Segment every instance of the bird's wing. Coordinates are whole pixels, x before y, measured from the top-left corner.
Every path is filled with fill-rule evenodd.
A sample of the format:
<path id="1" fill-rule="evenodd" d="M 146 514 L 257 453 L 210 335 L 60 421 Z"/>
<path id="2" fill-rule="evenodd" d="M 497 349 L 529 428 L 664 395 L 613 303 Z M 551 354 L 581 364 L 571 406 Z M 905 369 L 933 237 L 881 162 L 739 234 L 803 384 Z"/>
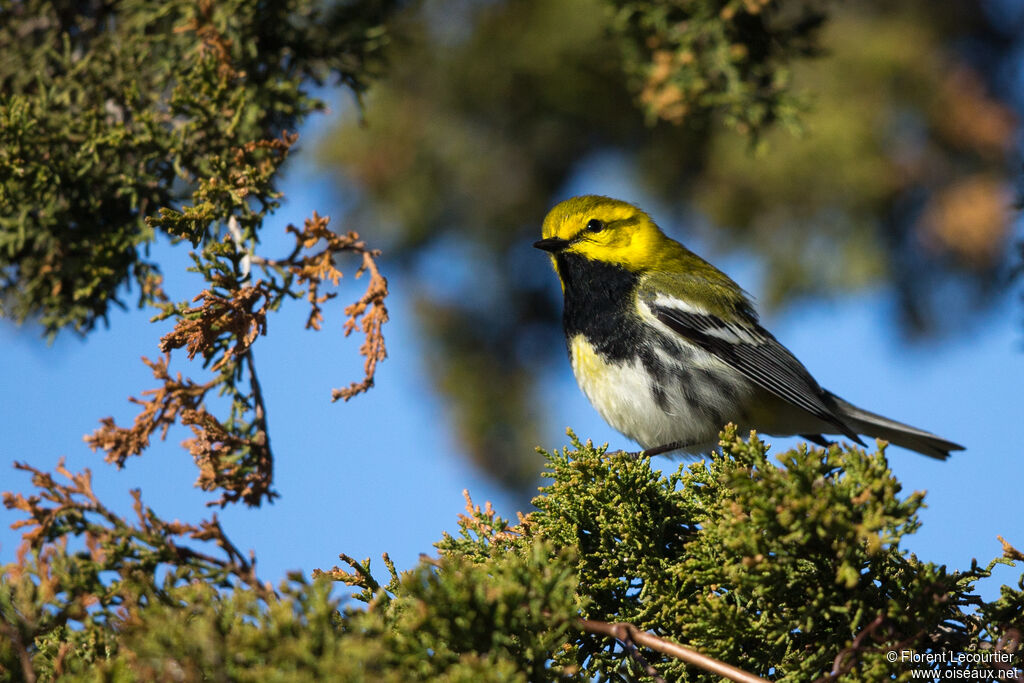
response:
<path id="1" fill-rule="evenodd" d="M 657 319 L 676 333 L 735 368 L 754 383 L 778 397 L 835 426 L 838 432 L 863 445 L 857 435 L 838 415 L 827 394 L 798 360 L 766 330 L 753 320 L 730 324 L 715 315 L 686 304 L 672 296 L 647 292 L 642 299 Z"/>

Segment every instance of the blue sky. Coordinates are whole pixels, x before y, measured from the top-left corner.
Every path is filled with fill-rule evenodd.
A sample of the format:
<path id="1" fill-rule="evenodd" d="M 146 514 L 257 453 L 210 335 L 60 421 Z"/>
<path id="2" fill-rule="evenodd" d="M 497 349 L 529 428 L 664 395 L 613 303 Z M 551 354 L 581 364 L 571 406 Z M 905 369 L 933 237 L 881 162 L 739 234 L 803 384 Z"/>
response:
<path id="1" fill-rule="evenodd" d="M 512 517 L 523 504 L 498 488 L 460 456 L 441 401 L 430 391 L 402 273 L 389 269 L 386 255 L 381 264 L 391 283 L 391 321 L 385 328 L 390 357 L 380 366 L 375 389 L 347 403 L 330 404 L 330 390 L 362 376 L 359 337 L 341 338 L 342 306 L 357 297 L 364 283 L 347 279 L 321 333 L 303 331 L 305 309 L 297 303 L 270 318 L 268 336 L 256 343 L 255 354 L 267 404 L 279 500 L 259 510 L 230 507 L 218 513 L 230 536 L 242 550 L 255 549 L 260 576 L 276 583 L 291 569 L 331 568 L 340 552 L 372 558 L 381 572 L 380 553 L 388 551 L 401 569 L 411 567 L 446 530 L 454 531 L 466 488 L 478 504 L 490 499 L 501 514 Z M 958 337 L 908 348 L 892 330 L 892 304 L 881 290 L 834 302 L 798 306 L 764 322 L 799 357 L 825 387 L 859 405 L 963 443 L 968 449 L 943 463 L 895 448 L 890 450 L 890 465 L 907 490 L 927 490 L 927 508 L 922 514 L 923 528 L 903 545 L 923 559 L 967 569 L 974 557 L 984 562 L 1000 553 L 997 533 L 1024 548 L 1024 517 L 1019 512 L 1021 446 L 1016 428 L 1023 420 L 1019 389 L 1024 385 L 1024 308 L 1014 295 L 994 304 L 990 313 Z M 179 445 L 190 433 L 180 428 L 118 472 L 81 442 L 108 414 L 127 426 L 138 411 L 126 399 L 156 385 L 140 356 L 157 357 L 156 345 L 169 323 L 150 324 L 148 311 L 114 311 L 109 328 L 98 330 L 83 341 L 66 334 L 48 347 L 35 329 L 0 322 L 0 430 L 0 490 L 29 491 L 28 477 L 9 469 L 15 459 L 51 470 L 61 455 L 73 470 L 91 467 L 99 497 L 124 514 L 130 514 L 129 488 L 141 487 L 144 501 L 164 518 L 195 522 L 206 515 L 209 497 L 191 486 L 196 475 L 190 456 Z M 552 421 L 542 447 L 565 445 L 564 427 L 572 426 L 580 436 L 618 448 L 632 445 L 602 422 L 578 390 L 566 360 L 544 386 Z M 304 163 L 301 151 L 282 188 L 290 200 L 266 227 L 266 253 L 285 252 L 284 225 L 301 222 L 312 210 L 341 217 L 327 181 Z M 173 299 L 191 298 L 201 288 L 193 276 L 185 276 L 187 247 L 154 246 Z M 615 173 L 592 172 L 578 177 L 568 192 L 608 193 L 643 203 Z M 745 258 L 717 259 L 706 253 L 756 297 L 757 267 Z M 20 536 L 7 527 L 19 516 L 0 509 L 0 563 L 13 560 Z M 1016 582 L 1020 572 L 1002 568 L 997 575 L 999 582 Z M 202 373 L 181 358 L 172 363 L 172 371 Z M 982 594 L 995 597 L 998 583 L 989 581 Z M 659 457 L 655 465 L 674 470 L 676 463 Z M 772 438 L 777 450 L 796 441 Z M 673 236 L 683 237 L 677 226 L 664 226 Z M 315 130 L 302 139 L 312 148 Z M 372 225 L 362 232 L 373 243 Z"/>

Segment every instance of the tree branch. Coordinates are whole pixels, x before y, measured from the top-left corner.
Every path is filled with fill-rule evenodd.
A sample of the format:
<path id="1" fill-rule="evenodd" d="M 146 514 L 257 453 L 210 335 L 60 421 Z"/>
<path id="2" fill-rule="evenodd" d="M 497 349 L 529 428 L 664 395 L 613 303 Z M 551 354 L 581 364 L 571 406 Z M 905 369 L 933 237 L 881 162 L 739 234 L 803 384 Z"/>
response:
<path id="1" fill-rule="evenodd" d="M 0 621 L 0 631 L 9 641 L 17 652 L 22 670 L 23 680 L 27 683 L 35 683 L 37 679 L 32 663 L 31 656 L 28 650 L 24 644 L 17 629 L 14 625 Z"/>
<path id="2" fill-rule="evenodd" d="M 769 683 L 765 679 L 681 645 L 671 642 L 649 633 L 642 631 L 632 624 L 622 622 L 614 623 L 584 619 L 578 621 L 578 627 L 585 632 L 614 638 L 624 644 L 634 658 L 658 681 L 664 681 L 636 649 L 637 644 L 688 663 L 737 683 Z"/>

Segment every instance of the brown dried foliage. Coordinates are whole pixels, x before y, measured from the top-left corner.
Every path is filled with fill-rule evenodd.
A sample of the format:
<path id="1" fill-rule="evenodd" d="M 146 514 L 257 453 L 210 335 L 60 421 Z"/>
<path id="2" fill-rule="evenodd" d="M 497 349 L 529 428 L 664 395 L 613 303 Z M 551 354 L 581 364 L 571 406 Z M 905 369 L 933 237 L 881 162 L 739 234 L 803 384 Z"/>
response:
<path id="1" fill-rule="evenodd" d="M 1001 542 L 1003 553 L 1005 558 L 1011 561 L 1019 561 L 1024 562 L 1024 553 L 1016 548 L 1000 535 L 996 537 Z"/>
<path id="2" fill-rule="evenodd" d="M 247 586 L 266 603 L 277 597 L 270 585 L 257 580 L 254 557 L 245 557 L 225 534 L 216 516 L 197 525 L 163 520 L 142 503 L 140 491 L 131 491 L 136 520 L 128 521 L 105 506 L 95 494 L 89 469 L 76 474 L 67 469 L 62 458 L 55 469 L 67 483 L 26 463 L 15 463 L 15 468 L 30 473 L 38 494 L 29 496 L 8 492 L 3 494 L 4 507 L 25 512 L 27 517 L 11 525 L 25 530 L 16 563 L 3 566 L 8 601 L 13 607 L 0 622 L 0 632 L 19 656 L 23 681 L 38 680 L 33 664 L 40 638 L 52 637 L 55 630 L 68 627 L 69 622 L 105 621 L 115 630 L 124 625 L 141 622 L 139 611 L 155 600 L 168 600 L 165 592 L 172 582 L 180 586 L 193 581 L 222 586 L 238 583 Z M 64 641 L 54 656 L 53 675 L 64 674 L 64 661 L 74 646 Z M 86 552 L 69 552 L 68 539 L 72 536 L 84 537 Z M 216 545 L 221 551 L 213 554 L 181 543 L 185 540 Z M 159 567 L 174 569 L 162 582 L 157 581 Z"/>
<path id="3" fill-rule="evenodd" d="M 486 501 L 483 507 L 474 504 L 468 490 L 464 488 L 463 495 L 466 502 L 465 508 L 466 514 L 459 514 L 458 521 L 460 526 L 467 530 L 475 533 L 490 545 L 498 545 L 522 536 L 526 532 L 530 522 L 529 516 L 517 511 L 518 525 L 508 526 L 500 523 L 490 501 Z"/>
<path id="4" fill-rule="evenodd" d="M 69 534 L 83 535 L 90 560 L 104 571 L 116 571 L 126 580 L 142 565 L 152 567 L 152 560 L 178 566 L 190 566 L 235 577 L 267 599 L 273 594 L 272 589 L 257 579 L 252 557 L 245 557 L 226 536 L 216 516 L 194 525 L 176 521 L 164 521 L 142 503 L 139 489 L 130 491 L 137 520 L 129 522 L 105 506 L 93 491 L 91 470 L 75 473 L 67 469 L 62 458 L 55 469 L 69 483 L 60 483 L 49 473 L 22 462 L 15 462 L 15 468 L 30 473 L 38 494 L 29 496 L 18 493 L 4 492 L 3 501 L 5 508 L 21 510 L 28 516 L 12 524 L 12 529 L 25 528 L 17 564 L 6 566 L 10 580 L 17 581 L 27 565 L 29 551 L 38 551 L 37 567 L 44 592 L 54 595 L 69 587 L 60 585 L 60 577 L 48 571 L 48 558 L 63 553 Z M 225 555 L 221 558 L 178 544 L 181 538 L 214 543 Z M 102 598 L 93 592 L 71 597 L 67 604 L 80 603 L 71 618 Z"/>
<path id="5" fill-rule="evenodd" d="M 329 218 L 315 213 L 301 228 L 287 226 L 295 241 L 293 250 L 285 259 L 271 260 L 253 255 L 250 260 L 268 276 L 246 284 L 219 270 L 210 275 L 211 286 L 192 299 L 193 306 L 173 308 L 177 320 L 174 328 L 159 341 L 165 358 L 155 362 L 143 359 L 162 386 L 143 392 L 143 399 L 129 398 L 143 409 L 130 428 L 118 427 L 111 416 L 101 420 L 101 427 L 84 439 L 92 449 L 106 451 L 106 460 L 121 467 L 129 456 L 141 454 L 158 429 L 163 440 L 172 424 L 189 425 L 194 437 L 183 442 L 200 469 L 196 485 L 206 491 L 222 490 L 222 496 L 209 504 L 223 506 L 240 500 L 253 507 L 278 495 L 272 491 L 273 457 L 267 432 L 265 407 L 251 352 L 253 342 L 267 331 L 267 316 L 285 297 L 304 296 L 310 306 L 306 329 L 320 330 L 323 319 L 323 305 L 338 294 L 324 291 L 326 284 L 337 285 L 343 276 L 335 261 L 344 252 L 360 256 L 356 277 L 369 273 L 369 284 L 361 297 L 344 309 L 347 318 L 342 329 L 346 337 L 359 328 L 366 335 L 359 351 L 365 358 L 363 380 L 332 391 L 332 400 L 350 398 L 372 387 L 377 364 L 387 356 L 381 327 L 389 319 L 386 305 L 387 283 L 374 261 L 380 252 L 368 248 L 355 232 L 340 235 L 328 229 Z M 204 385 L 168 373 L 170 352 L 183 348 L 191 361 L 201 356 L 219 376 Z M 228 423 L 219 419 L 202 404 L 211 389 L 227 385 L 238 410 Z M 243 393 L 235 387 L 235 381 L 248 375 L 248 391 Z M 239 413 L 248 415 L 248 425 L 238 419 Z"/>
<path id="6" fill-rule="evenodd" d="M 216 386 L 216 381 L 199 385 L 188 379 L 183 379 L 180 372 L 173 379 L 168 371 L 169 354 L 153 362 L 145 357 L 141 360 L 152 369 L 155 379 L 162 383 L 160 387 L 142 392 L 143 399 L 129 397 L 129 401 L 143 407 L 142 412 L 137 415 L 131 428 L 119 428 L 112 417 L 101 418 L 101 427 L 92 434 L 83 438 L 92 451 L 102 450 L 106 452 L 105 461 L 123 467 L 127 457 L 139 455 L 149 446 L 151 435 L 159 429 L 161 440 L 165 439 L 169 428 L 179 420 L 185 412 L 196 410 L 209 390 Z"/>
<path id="7" fill-rule="evenodd" d="M 232 41 L 226 37 L 216 28 L 213 15 L 214 7 L 214 0 L 198 0 L 196 7 L 196 16 L 174 29 L 174 33 L 194 32 L 199 39 L 197 50 L 202 54 L 211 54 L 217 61 L 219 74 L 224 78 L 232 78 L 238 74 L 232 66 L 231 53 Z"/>
<path id="8" fill-rule="evenodd" d="M 231 178 L 241 198 L 248 196 L 251 173 L 244 170 L 247 165 L 255 170 L 255 176 L 269 178 L 287 157 L 292 147 L 299 140 L 299 133 L 284 130 L 279 137 L 251 141 L 236 149 L 234 155 L 234 164 L 237 168 L 231 174 Z M 269 151 L 270 154 L 255 154 L 259 151 Z"/>
<path id="9" fill-rule="evenodd" d="M 389 319 L 384 300 L 388 293 L 386 279 L 379 273 L 373 258 L 376 252 L 367 251 L 361 242 L 356 242 L 354 248 L 358 249 L 362 256 L 362 264 L 356 273 L 356 277 L 369 270 L 370 280 L 364 294 L 358 301 L 344 308 L 347 319 L 344 326 L 345 337 L 360 326 L 365 336 L 359 352 L 366 359 L 364 365 L 364 379 L 359 382 L 354 382 L 345 388 L 332 390 L 332 402 L 341 398 L 346 401 L 358 394 L 366 391 L 373 386 L 377 363 L 387 357 L 381 326 Z M 355 233 L 350 233 L 351 238 L 357 237 Z"/>
<path id="10" fill-rule="evenodd" d="M 244 286 L 230 292 L 230 296 L 219 295 L 211 290 L 204 290 L 192 300 L 202 303 L 198 306 L 186 309 L 180 313 L 180 318 L 172 331 L 160 339 L 159 349 L 165 352 L 184 347 L 190 360 L 201 354 L 208 357 L 220 350 L 217 340 L 227 334 L 236 341 L 232 348 L 223 350 L 223 355 L 212 364 L 212 370 L 220 370 L 227 364 L 244 356 L 258 336 L 266 333 L 266 315 L 269 301 L 272 294 L 266 282 L 260 281 L 254 286 Z"/>
<path id="11" fill-rule="evenodd" d="M 307 329 L 320 330 L 323 320 L 322 305 L 337 295 L 321 291 L 327 281 L 337 286 L 343 275 L 334 262 L 340 254 L 351 253 L 360 256 L 361 262 L 355 273 L 356 279 L 369 272 L 369 281 L 363 295 L 344 309 L 347 319 L 342 330 L 347 338 L 354 330 L 361 329 L 365 336 L 359 352 L 365 358 L 363 379 L 344 388 L 332 390 L 332 401 L 347 400 L 372 388 L 377 364 L 387 356 L 382 327 L 389 317 L 385 302 L 388 292 L 387 280 L 380 272 L 375 260 L 380 254 L 379 250 L 369 248 L 356 232 L 350 231 L 343 236 L 328 229 L 330 218 L 314 212 L 312 218 L 306 220 L 302 230 L 290 225 L 287 229 L 295 238 L 295 247 L 287 259 L 273 261 L 254 258 L 255 263 L 285 270 L 295 277 L 299 284 L 306 287 L 306 298 L 310 306 L 310 312 L 306 324 Z M 322 243 L 320 250 L 303 255 L 303 250 L 308 251 Z"/>
<path id="12" fill-rule="evenodd" d="M 241 500 L 251 506 L 258 506 L 264 497 L 269 501 L 279 495 L 270 489 L 273 462 L 266 433 L 263 429 L 258 430 L 254 437 L 246 438 L 222 423 L 204 409 L 185 411 L 182 415 L 182 423 L 192 428 L 194 437 L 182 443 L 188 449 L 200 470 L 196 485 L 207 492 L 223 488 L 223 496 L 207 505 L 225 505 Z M 247 453 L 255 456 L 255 468 L 245 467 L 237 453 Z"/>
<path id="13" fill-rule="evenodd" d="M 195 485 L 208 492 L 223 488 L 222 496 L 208 505 L 224 505 L 241 500 L 251 506 L 258 506 L 264 497 L 269 501 L 278 495 L 269 488 L 272 482 L 272 458 L 266 433 L 262 399 L 254 374 L 250 373 L 255 401 L 254 433 L 248 434 L 223 424 L 201 405 L 209 391 L 220 384 L 218 379 L 198 386 L 190 379 L 183 379 L 180 372 L 173 379 L 168 371 L 169 353 L 157 361 L 143 360 L 153 371 L 154 377 L 163 383 L 160 387 L 143 392 L 148 401 L 130 397 L 130 401 L 144 407 L 130 428 L 119 428 L 112 417 L 103 418 L 99 429 L 83 438 L 94 452 L 101 449 L 106 451 L 105 460 L 122 468 L 127 457 L 141 454 L 149 445 L 151 435 L 160 429 L 160 439 L 165 439 L 169 428 L 177 422 L 191 427 L 194 437 L 181 442 L 193 457 L 200 471 Z M 243 459 L 236 454 L 251 455 L 244 463 L 255 467 L 243 467 Z"/>

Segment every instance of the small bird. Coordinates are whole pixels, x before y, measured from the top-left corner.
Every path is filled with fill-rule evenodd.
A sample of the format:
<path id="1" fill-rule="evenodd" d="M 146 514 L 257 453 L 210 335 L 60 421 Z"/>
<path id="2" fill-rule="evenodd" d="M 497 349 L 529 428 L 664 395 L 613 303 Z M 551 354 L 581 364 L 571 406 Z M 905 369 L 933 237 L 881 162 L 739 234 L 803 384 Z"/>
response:
<path id="1" fill-rule="evenodd" d="M 594 407 L 612 427 L 640 444 L 647 456 L 674 451 L 695 454 L 706 453 L 717 445 L 719 432 L 727 422 L 775 436 L 799 435 L 817 444 L 829 445 L 823 434 L 838 434 L 864 445 L 857 434 L 869 435 L 941 460 L 963 447 L 933 434 L 861 409 L 821 387 L 799 360 L 759 324 L 757 313 L 744 291 L 725 274 L 665 234 L 643 210 L 624 201 L 594 195 L 571 198 L 556 205 L 543 221 L 542 239 L 533 246 L 549 253 L 564 294 L 563 323 L 571 364 L 578 383 Z"/>

